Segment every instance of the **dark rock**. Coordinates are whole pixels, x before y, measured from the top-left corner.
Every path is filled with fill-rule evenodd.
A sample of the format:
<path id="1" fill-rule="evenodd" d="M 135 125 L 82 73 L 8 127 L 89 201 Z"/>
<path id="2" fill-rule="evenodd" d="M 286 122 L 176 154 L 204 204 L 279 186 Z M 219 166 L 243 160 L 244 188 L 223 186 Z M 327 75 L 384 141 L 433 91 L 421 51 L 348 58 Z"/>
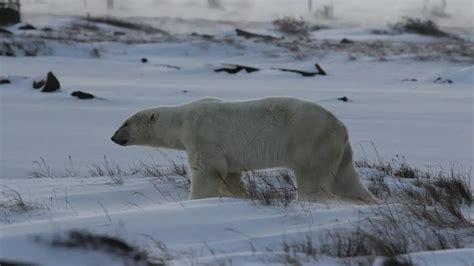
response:
<path id="1" fill-rule="evenodd" d="M 226 72 L 230 74 L 235 74 L 241 71 L 242 69 L 243 71 L 243 68 L 238 66 L 233 67 L 235 68 L 220 68 L 213 70 L 216 72 Z"/>
<path id="2" fill-rule="evenodd" d="M 214 39 L 214 36 L 213 35 L 205 34 L 199 34 L 195 32 L 192 32 L 190 35 L 190 36 L 195 37 L 201 37 L 201 38 L 210 40 Z"/>
<path id="3" fill-rule="evenodd" d="M 60 84 L 58 80 L 55 75 L 51 72 L 48 72 L 44 87 L 43 86 L 42 92 L 53 92 L 60 89 Z"/>
<path id="4" fill-rule="evenodd" d="M 188 90 L 182 90 L 182 93 L 188 93 Z"/>
<path id="5" fill-rule="evenodd" d="M 322 68 L 319 64 L 316 63 L 315 66 L 318 71 L 317 74 L 322 75 L 327 75 L 327 74 Z"/>
<path id="6" fill-rule="evenodd" d="M 342 44 L 352 44 L 355 42 L 351 40 L 346 38 L 344 38 L 339 42 Z"/>
<path id="7" fill-rule="evenodd" d="M 113 35 L 116 36 L 123 36 L 127 34 L 124 32 L 118 31 L 114 31 Z"/>
<path id="8" fill-rule="evenodd" d="M 53 29 L 49 27 L 45 27 L 41 29 L 43 30 L 41 31 L 49 32 L 53 31 Z"/>
<path id="9" fill-rule="evenodd" d="M 6 29 L 0 27 L 0 34 L 12 35 L 13 33 L 10 31 Z"/>
<path id="10" fill-rule="evenodd" d="M 243 70 L 247 73 L 251 73 L 253 72 L 260 71 L 260 69 L 253 67 L 248 66 L 231 64 L 226 64 L 234 67 L 226 67 L 220 68 L 213 70 L 216 72 L 225 72 L 231 74 L 235 74 Z"/>
<path id="11" fill-rule="evenodd" d="M 176 66 L 167 64 L 156 64 L 153 66 L 159 67 L 163 67 L 172 69 L 181 70 L 181 67 Z"/>
<path id="12" fill-rule="evenodd" d="M 143 63 L 147 63 L 148 61 L 148 59 L 146 58 L 142 58 L 141 61 Z"/>
<path id="13" fill-rule="evenodd" d="M 43 79 L 38 81 L 33 81 L 33 84 L 32 85 L 34 89 L 38 89 L 43 87 L 45 83 L 45 80 Z"/>
<path id="14" fill-rule="evenodd" d="M 247 39 L 251 38 L 255 38 L 262 39 L 266 41 L 278 40 L 278 38 L 270 35 L 267 35 L 254 33 L 240 29 L 236 28 L 238 29 L 235 29 L 237 36 L 241 36 Z"/>
<path id="15" fill-rule="evenodd" d="M 91 99 L 95 98 L 95 96 L 89 93 L 84 92 L 80 91 L 75 91 L 71 93 L 71 95 L 80 99 Z"/>
<path id="16" fill-rule="evenodd" d="M 453 81 L 449 79 L 446 79 L 439 77 L 432 82 L 436 83 L 447 84 L 445 83 L 452 84 L 453 82 Z"/>
<path id="17" fill-rule="evenodd" d="M 407 78 L 405 79 L 401 80 L 403 81 L 416 82 L 419 80 L 412 78 Z"/>
<path id="18" fill-rule="evenodd" d="M 27 23 L 23 25 L 18 28 L 18 29 L 23 30 L 37 30 L 35 29 L 37 28 L 32 25 Z"/>
<path id="19" fill-rule="evenodd" d="M 12 82 L 10 80 L 6 79 L 0 79 L 0 84 L 9 84 Z"/>
<path id="20" fill-rule="evenodd" d="M 100 58 L 101 54 L 99 49 L 97 48 L 92 48 L 89 52 L 90 56 L 94 58 Z"/>
<path id="21" fill-rule="evenodd" d="M 350 100 L 345 96 L 337 98 L 337 100 L 344 102 L 348 102 Z"/>
<path id="22" fill-rule="evenodd" d="M 270 68 L 272 69 L 279 70 L 284 72 L 288 72 L 295 73 L 302 75 L 304 77 L 312 77 L 316 75 L 327 75 L 327 74 L 322 68 L 319 64 L 316 63 L 315 66 L 317 70 L 317 72 L 311 72 L 299 70 L 294 69 L 278 68 Z"/>

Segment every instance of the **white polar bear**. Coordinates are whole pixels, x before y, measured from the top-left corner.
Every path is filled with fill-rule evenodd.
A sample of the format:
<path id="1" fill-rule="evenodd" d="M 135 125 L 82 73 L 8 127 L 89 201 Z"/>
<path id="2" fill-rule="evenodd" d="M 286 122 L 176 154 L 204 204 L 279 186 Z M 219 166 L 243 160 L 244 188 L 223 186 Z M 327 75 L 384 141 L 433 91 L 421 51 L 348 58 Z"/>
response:
<path id="1" fill-rule="evenodd" d="M 341 199 L 356 202 L 373 202 L 375 197 L 361 184 L 357 173 L 353 165 L 352 152 L 345 126 L 331 113 L 315 103 L 289 97 L 270 97 L 253 100 L 227 102 L 214 98 L 207 98 L 176 106 L 163 106 L 141 110 L 127 119 L 111 138 L 116 143 L 123 146 L 136 145 L 186 150 L 192 172 L 191 199 L 225 196 L 245 197 L 245 188 L 241 177 L 242 171 L 278 167 L 291 168 L 295 174 L 299 200 L 308 201 L 319 201 L 332 198 L 336 196 Z"/>

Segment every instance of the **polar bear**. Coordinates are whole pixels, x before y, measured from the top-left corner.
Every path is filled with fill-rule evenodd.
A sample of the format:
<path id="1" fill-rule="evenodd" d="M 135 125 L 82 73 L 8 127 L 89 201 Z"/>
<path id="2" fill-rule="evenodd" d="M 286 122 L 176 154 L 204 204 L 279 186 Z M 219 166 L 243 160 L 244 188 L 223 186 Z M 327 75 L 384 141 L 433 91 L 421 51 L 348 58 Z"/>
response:
<path id="1" fill-rule="evenodd" d="M 186 151 L 192 173 L 190 198 L 195 199 L 224 196 L 231 197 L 244 197 L 246 189 L 241 178 L 243 171 L 279 167 L 292 169 L 295 174 L 298 199 L 304 201 L 324 201 L 336 198 L 354 202 L 375 202 L 374 197 L 361 183 L 353 164 L 352 152 L 346 128 L 334 115 L 315 103 L 290 97 L 269 97 L 260 99 L 227 102 L 216 98 L 206 98 L 185 104 L 174 106 L 160 106 L 139 111 L 126 120 L 110 139 L 121 146 L 137 145 L 168 148 Z"/>

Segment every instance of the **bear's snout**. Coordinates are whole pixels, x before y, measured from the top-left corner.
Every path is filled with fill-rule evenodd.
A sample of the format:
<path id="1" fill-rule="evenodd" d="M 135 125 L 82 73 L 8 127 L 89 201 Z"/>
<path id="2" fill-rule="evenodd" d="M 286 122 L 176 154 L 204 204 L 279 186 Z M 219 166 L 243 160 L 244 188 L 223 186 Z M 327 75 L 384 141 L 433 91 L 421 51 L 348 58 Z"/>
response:
<path id="1" fill-rule="evenodd" d="M 118 134 L 118 130 L 111 138 L 112 141 L 117 144 L 120 145 L 125 146 L 123 145 L 127 144 L 128 140 L 126 139 L 121 138 L 117 136 Z"/>

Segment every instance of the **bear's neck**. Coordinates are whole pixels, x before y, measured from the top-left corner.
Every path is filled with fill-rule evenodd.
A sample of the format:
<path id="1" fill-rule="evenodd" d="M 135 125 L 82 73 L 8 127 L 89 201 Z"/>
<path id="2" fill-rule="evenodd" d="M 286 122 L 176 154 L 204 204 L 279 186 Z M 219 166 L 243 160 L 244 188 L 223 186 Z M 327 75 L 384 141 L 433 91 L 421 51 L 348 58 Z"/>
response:
<path id="1" fill-rule="evenodd" d="M 161 136 L 159 136 L 159 143 L 156 143 L 158 147 L 168 148 L 172 149 L 181 150 L 186 150 L 182 141 L 182 135 L 183 121 L 182 116 L 180 112 L 175 112 L 171 107 L 166 113 L 166 115 L 163 111 L 163 117 L 158 118 L 164 120 L 164 123 L 160 123 L 162 126 L 163 124 L 168 125 L 159 129 L 159 132 L 161 132 Z"/>

